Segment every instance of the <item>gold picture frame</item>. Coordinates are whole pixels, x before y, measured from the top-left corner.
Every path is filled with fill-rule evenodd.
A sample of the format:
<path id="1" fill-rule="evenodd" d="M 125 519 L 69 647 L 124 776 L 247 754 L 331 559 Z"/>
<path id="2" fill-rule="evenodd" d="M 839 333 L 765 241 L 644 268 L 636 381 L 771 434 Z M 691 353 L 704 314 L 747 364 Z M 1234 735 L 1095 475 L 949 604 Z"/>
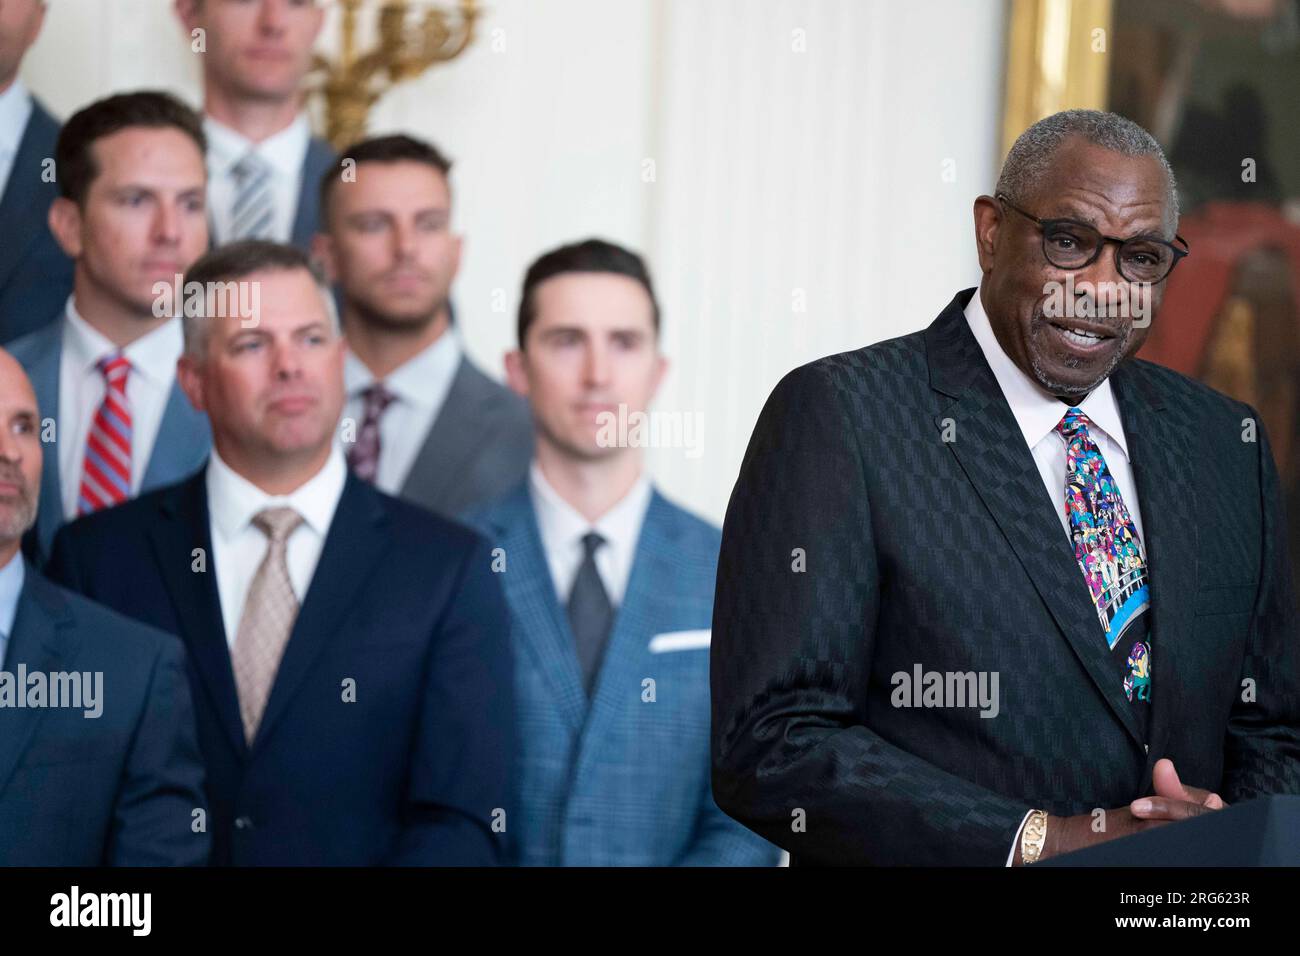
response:
<path id="1" fill-rule="evenodd" d="M 1009 5 L 1002 141 L 1004 156 L 1021 132 L 1038 120 L 1060 110 L 1074 108 L 1106 108 L 1109 67 L 1107 56 L 1112 20 L 1112 0 L 1011 0 Z"/>

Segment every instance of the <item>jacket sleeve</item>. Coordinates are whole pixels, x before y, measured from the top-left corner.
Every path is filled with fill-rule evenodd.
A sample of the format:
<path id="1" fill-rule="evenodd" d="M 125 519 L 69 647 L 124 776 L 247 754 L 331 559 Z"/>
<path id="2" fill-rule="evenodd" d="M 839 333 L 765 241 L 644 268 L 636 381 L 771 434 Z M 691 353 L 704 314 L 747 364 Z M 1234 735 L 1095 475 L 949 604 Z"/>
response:
<path id="1" fill-rule="evenodd" d="M 874 547 L 866 461 L 832 359 L 792 370 L 773 390 L 755 427 L 726 513 L 716 588 L 711 658 L 713 789 L 720 808 L 790 854 L 797 864 L 933 864 L 1002 866 L 1028 806 L 944 771 L 885 740 L 865 724 L 866 696 L 881 601 L 881 559 Z"/>
<path id="2" fill-rule="evenodd" d="M 1259 424 L 1257 445 L 1261 519 L 1261 552 L 1260 579 L 1240 677 L 1241 682 L 1230 713 L 1225 741 L 1224 773 L 1220 793 L 1229 804 L 1267 794 L 1300 794 L 1300 636 L 1298 632 L 1294 588 L 1286 531 L 1287 527 L 1278 476 L 1268 438 Z M 1256 410 L 1246 407 L 1256 423 L 1261 421 Z M 1247 680 L 1253 682 L 1253 694 L 1246 694 Z"/>
<path id="3" fill-rule="evenodd" d="M 513 673 L 509 645 L 509 619 L 500 584 L 492 569 L 488 543 L 480 538 L 467 553 L 456 584 L 433 640 L 403 813 L 404 824 L 388 861 L 392 865 L 491 866 L 507 861 L 508 779 L 513 753 Z"/>
<path id="4" fill-rule="evenodd" d="M 202 757 L 197 740 L 194 714 L 185 667 L 183 646 L 176 638 L 159 633 L 157 637 L 161 645 L 140 720 L 133 737 L 116 802 L 107 861 L 116 866 L 151 866 L 206 865 L 209 859 L 210 841 Z M 105 706 L 114 706 L 110 686 Z"/>
<path id="5" fill-rule="evenodd" d="M 773 867 L 780 863 L 782 856 L 781 850 L 726 815 L 718 806 L 713 797 L 711 787 L 705 782 L 694 837 L 690 846 L 674 864 L 678 866 L 714 866 Z"/>

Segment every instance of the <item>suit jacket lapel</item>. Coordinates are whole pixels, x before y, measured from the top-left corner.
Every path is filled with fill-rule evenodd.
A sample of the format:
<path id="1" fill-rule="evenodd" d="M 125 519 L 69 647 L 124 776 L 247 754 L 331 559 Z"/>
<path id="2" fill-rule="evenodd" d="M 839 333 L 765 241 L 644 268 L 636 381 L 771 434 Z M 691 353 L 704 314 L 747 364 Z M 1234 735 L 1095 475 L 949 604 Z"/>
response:
<path id="1" fill-rule="evenodd" d="M 317 657 L 335 634 L 348 625 L 374 567 L 384 552 L 386 513 L 377 492 L 349 472 L 314 573 L 302 602 L 253 742 L 254 754 L 261 747 L 288 706 Z"/>
<path id="2" fill-rule="evenodd" d="M 75 657 L 78 640 L 75 630 L 67 627 L 71 619 L 65 602 L 56 589 L 29 564 L 25 569 L 25 578 L 12 633 L 9 639 L 3 669 L 17 676 L 17 663 L 25 664 L 28 672 L 54 673 Z M 0 735 L 0 793 L 4 789 L 20 758 L 28 746 L 46 708 L 11 708 L 5 720 L 5 732 Z"/>
<path id="3" fill-rule="evenodd" d="M 210 426 L 206 415 L 193 409 L 178 382 L 173 382 L 141 485 L 140 494 L 173 483 L 190 474 L 203 463 L 211 446 Z"/>
<path id="4" fill-rule="evenodd" d="M 166 494 L 160 505 L 161 520 L 150 525 L 150 533 L 159 570 L 172 600 L 181 631 L 180 635 L 211 699 L 219 720 L 237 754 L 246 754 L 246 747 L 218 592 L 212 548 L 204 469 Z M 192 571 L 195 548 L 203 550 L 206 571 Z"/>
<path id="5" fill-rule="evenodd" d="M 599 746 L 609 722 L 626 705 L 628 694 L 641 693 L 641 682 L 651 669 L 645 660 L 649 657 L 648 637 L 656 632 L 659 623 L 671 619 L 673 596 L 663 583 L 672 580 L 672 569 L 676 552 L 667 504 L 657 490 L 652 492 L 637 544 L 624 598 L 617 610 L 612 633 L 601 666 L 593 696 L 593 701 L 580 744 L 575 779 L 580 779 L 588 766 L 599 757 Z"/>
<path id="6" fill-rule="evenodd" d="M 1161 396 L 1142 375 L 1142 366 L 1129 361 L 1112 373 L 1111 381 L 1124 425 L 1141 513 L 1151 595 L 1152 689 L 1152 727 L 1146 774 L 1149 779 L 1155 761 L 1165 754 L 1165 748 L 1178 711 L 1178 692 L 1187 669 L 1194 666 L 1199 649 L 1186 645 L 1192 633 L 1193 597 L 1198 585 L 1196 555 L 1200 554 L 1197 517 L 1199 506 L 1189 482 L 1177 480 L 1180 472 L 1196 458 L 1195 436 L 1180 416 L 1168 413 Z"/>
<path id="7" fill-rule="evenodd" d="M 290 243 L 307 250 L 318 227 L 319 201 L 319 191 L 322 178 L 335 160 L 334 152 L 327 143 L 313 137 L 309 142 L 307 153 L 304 160 L 302 178 Z"/>
<path id="8" fill-rule="evenodd" d="M 36 532 L 41 556 L 47 555 L 57 529 L 63 524 L 62 485 L 59 464 L 59 442 L 62 438 L 59 417 L 60 365 L 63 322 L 61 316 L 34 333 L 36 344 L 27 371 L 34 390 L 41 417 L 55 419 L 55 442 L 42 442 L 43 465 Z"/>
<path id="9" fill-rule="evenodd" d="M 528 489 L 525 483 L 502 503 L 502 513 L 493 522 L 499 536 L 492 544 L 504 548 L 507 565 L 502 578 L 515 619 L 515 642 L 524 644 L 525 651 L 551 688 L 553 697 L 571 732 L 578 733 L 587 717 L 588 699 L 583 686 L 573 638 L 555 591 Z"/>
<path id="10" fill-rule="evenodd" d="M 1108 705 L 1139 746 L 1146 744 L 1116 676 L 1096 610 L 1052 502 L 1045 492 L 1040 472 L 997 382 L 965 320 L 963 309 L 969 297 L 961 292 L 925 333 L 932 387 L 950 398 L 933 420 L 941 434 L 951 419 L 955 424 L 955 440 L 946 442 L 1015 554 L 1056 623 Z"/>
<path id="11" fill-rule="evenodd" d="M 480 413 L 481 394 L 475 387 L 475 371 L 466 357 L 462 356 L 445 399 L 403 484 L 403 495 L 417 499 L 428 507 L 443 499 L 445 491 L 464 471 L 464 463 L 483 442 L 485 424 Z"/>
<path id="12" fill-rule="evenodd" d="M 16 152 L 8 184 L 0 201 L 0 222 L 6 225 L 7 236 L 0 246 L 0 287 L 6 283 L 15 267 L 27 251 L 39 230 L 46 227 L 46 209 L 39 207 L 43 201 L 48 207 L 55 194 L 50 188 L 33 188 L 31 176 L 39 177 L 44 161 L 53 155 L 51 145 L 57 136 L 58 125 L 39 103 L 33 100 L 33 109 Z"/>

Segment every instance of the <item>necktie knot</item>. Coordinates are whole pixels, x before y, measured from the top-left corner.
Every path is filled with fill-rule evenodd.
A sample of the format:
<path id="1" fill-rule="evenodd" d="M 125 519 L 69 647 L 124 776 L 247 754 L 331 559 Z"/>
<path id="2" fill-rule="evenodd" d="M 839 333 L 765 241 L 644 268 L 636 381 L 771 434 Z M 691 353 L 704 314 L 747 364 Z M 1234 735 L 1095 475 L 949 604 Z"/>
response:
<path id="1" fill-rule="evenodd" d="M 287 506 L 264 509 L 253 517 L 252 523 L 268 537 L 273 547 L 283 545 L 287 540 L 289 536 L 304 520 L 302 516 L 292 508 Z"/>
<path id="2" fill-rule="evenodd" d="M 593 558 L 596 551 L 599 547 L 606 543 L 606 539 L 594 530 L 585 534 L 582 539 L 582 543 L 584 548 L 584 559 L 589 559 Z"/>
<path id="3" fill-rule="evenodd" d="M 364 413 L 367 418 L 372 417 L 376 418 L 383 413 L 390 404 L 396 400 L 397 396 L 386 388 L 383 382 L 376 382 L 363 390 L 362 395 L 364 406 Z"/>
<path id="4" fill-rule="evenodd" d="M 241 184 L 250 182 L 269 173 L 269 164 L 255 152 L 251 151 L 246 154 L 233 166 L 231 171 Z"/>
<path id="5" fill-rule="evenodd" d="M 131 367 L 130 360 L 119 351 L 102 358 L 95 364 L 109 385 L 113 387 L 121 387 L 127 378 Z"/>
<path id="6" fill-rule="evenodd" d="M 1062 434 L 1067 440 L 1071 439 L 1077 434 L 1081 434 L 1087 438 L 1089 434 L 1089 428 L 1092 424 L 1088 416 L 1077 407 L 1071 407 L 1065 414 L 1057 425 L 1055 430 Z"/>

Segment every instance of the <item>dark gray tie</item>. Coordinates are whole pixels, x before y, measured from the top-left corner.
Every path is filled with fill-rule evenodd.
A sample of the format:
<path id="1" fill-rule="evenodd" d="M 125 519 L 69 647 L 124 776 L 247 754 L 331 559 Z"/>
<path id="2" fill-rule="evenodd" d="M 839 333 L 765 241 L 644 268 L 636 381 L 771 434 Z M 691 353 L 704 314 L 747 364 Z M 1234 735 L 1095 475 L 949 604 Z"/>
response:
<path id="1" fill-rule="evenodd" d="M 596 532 L 590 532 L 583 536 L 584 557 L 573 584 L 568 601 L 567 612 L 574 637 L 585 690 L 590 694 L 614 619 L 614 610 L 597 570 L 594 558 L 595 552 L 606 540 Z"/>

